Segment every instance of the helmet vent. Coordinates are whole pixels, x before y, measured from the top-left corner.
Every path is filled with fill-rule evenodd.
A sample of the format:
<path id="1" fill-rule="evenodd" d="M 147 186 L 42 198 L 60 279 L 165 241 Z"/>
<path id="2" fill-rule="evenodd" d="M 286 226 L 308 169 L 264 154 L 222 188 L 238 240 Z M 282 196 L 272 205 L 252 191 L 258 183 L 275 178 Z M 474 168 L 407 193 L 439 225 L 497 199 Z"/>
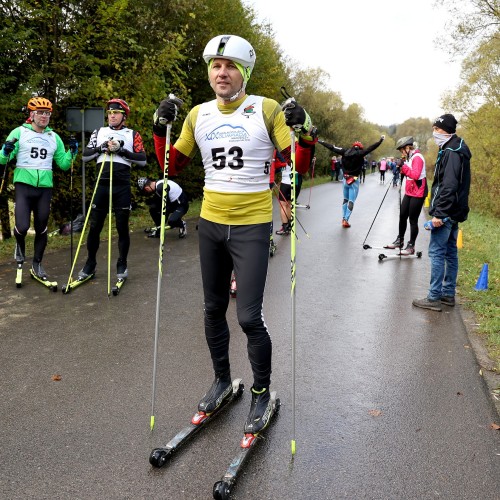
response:
<path id="1" fill-rule="evenodd" d="M 225 36 L 227 37 L 222 37 L 220 41 L 219 46 L 217 50 L 217 55 L 221 55 L 221 57 L 224 53 L 225 47 L 230 38 L 230 36 Z"/>

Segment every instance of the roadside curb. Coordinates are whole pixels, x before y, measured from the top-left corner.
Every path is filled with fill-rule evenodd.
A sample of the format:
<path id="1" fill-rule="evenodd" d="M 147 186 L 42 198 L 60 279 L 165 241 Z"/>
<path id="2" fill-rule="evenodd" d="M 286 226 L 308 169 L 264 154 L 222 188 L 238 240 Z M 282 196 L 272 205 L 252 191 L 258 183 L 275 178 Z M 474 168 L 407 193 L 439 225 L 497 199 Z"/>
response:
<path id="1" fill-rule="evenodd" d="M 473 312 L 467 309 L 462 305 L 460 308 L 460 312 L 464 324 L 466 328 L 469 340 L 478 364 L 481 369 L 481 375 L 485 381 L 487 386 L 489 395 L 500 418 L 500 395 L 497 395 L 492 391 L 500 389 L 500 374 L 497 370 L 495 363 L 489 356 L 482 337 L 477 332 L 477 322 Z"/>

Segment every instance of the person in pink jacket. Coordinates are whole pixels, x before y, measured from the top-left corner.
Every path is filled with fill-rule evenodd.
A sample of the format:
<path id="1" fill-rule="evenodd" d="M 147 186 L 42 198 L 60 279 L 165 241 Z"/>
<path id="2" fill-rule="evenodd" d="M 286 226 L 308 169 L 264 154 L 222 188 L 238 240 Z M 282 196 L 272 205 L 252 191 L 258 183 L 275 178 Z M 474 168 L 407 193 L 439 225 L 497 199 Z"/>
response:
<path id="1" fill-rule="evenodd" d="M 415 243 L 419 232 L 418 225 L 418 220 L 428 189 L 426 177 L 425 160 L 419 150 L 414 148 L 414 139 L 410 135 L 397 140 L 396 148 L 406 160 L 401 168 L 401 172 L 406 178 L 405 194 L 401 203 L 399 223 L 399 232 L 395 241 L 391 244 L 387 245 L 387 248 L 403 248 L 404 244 L 404 238 L 407 227 L 407 222 L 409 219 L 410 227 L 410 238 L 405 249 L 400 251 L 402 255 L 411 255 L 415 253 Z"/>
<path id="2" fill-rule="evenodd" d="M 387 167 L 387 162 L 385 158 L 382 158 L 382 159 L 379 163 L 380 180 L 379 183 L 381 184 L 385 184 L 385 174 Z"/>

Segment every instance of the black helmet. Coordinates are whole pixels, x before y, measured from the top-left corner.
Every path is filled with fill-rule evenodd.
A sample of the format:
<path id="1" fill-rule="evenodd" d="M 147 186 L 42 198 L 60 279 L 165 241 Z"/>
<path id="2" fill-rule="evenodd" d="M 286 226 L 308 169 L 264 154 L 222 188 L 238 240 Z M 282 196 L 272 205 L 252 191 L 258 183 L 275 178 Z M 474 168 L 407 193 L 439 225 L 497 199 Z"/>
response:
<path id="1" fill-rule="evenodd" d="M 143 191 L 145 186 L 149 184 L 150 183 L 150 179 L 147 177 L 141 177 L 139 178 L 138 179 L 138 186 L 141 192 L 142 191 Z"/>
<path id="2" fill-rule="evenodd" d="M 413 146 L 414 140 L 412 136 L 407 136 L 399 139 L 396 144 L 395 149 L 399 150 L 400 149 L 406 146 Z"/>

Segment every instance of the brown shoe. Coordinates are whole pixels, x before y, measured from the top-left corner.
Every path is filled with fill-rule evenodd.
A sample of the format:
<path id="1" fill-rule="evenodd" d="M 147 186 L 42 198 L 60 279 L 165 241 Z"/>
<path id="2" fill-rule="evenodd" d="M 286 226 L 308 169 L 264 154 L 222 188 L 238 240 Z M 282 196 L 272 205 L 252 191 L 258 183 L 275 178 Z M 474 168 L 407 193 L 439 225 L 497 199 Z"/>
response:
<path id="1" fill-rule="evenodd" d="M 423 298 L 425 299 L 415 299 L 411 302 L 414 306 L 426 309 L 437 311 L 439 312 L 442 311 L 441 302 L 440 300 L 431 300 L 427 298 Z"/>
<path id="2" fill-rule="evenodd" d="M 443 296 L 442 298 L 441 296 L 440 302 L 445 305 L 453 307 L 454 305 L 455 307 L 455 297 L 453 296 Z"/>

